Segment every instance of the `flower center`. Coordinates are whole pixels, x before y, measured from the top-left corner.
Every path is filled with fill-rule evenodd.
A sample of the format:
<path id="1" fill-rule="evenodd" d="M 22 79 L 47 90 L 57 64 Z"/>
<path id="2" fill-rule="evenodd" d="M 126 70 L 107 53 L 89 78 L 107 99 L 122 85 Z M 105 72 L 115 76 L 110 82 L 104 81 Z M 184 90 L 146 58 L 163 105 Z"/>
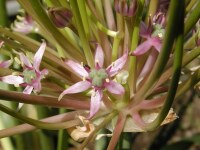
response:
<path id="1" fill-rule="evenodd" d="M 90 73 L 89 72 L 89 76 L 92 80 L 92 85 L 99 87 L 101 87 L 103 85 L 103 81 L 108 77 L 108 74 L 107 74 L 105 69 L 101 69 L 97 70 L 96 69 L 92 69 Z"/>
<path id="2" fill-rule="evenodd" d="M 154 37 L 158 37 L 162 39 L 163 39 L 165 32 L 165 28 L 164 30 L 160 24 L 155 24 L 154 27 L 154 31 L 152 35 Z"/>
<path id="3" fill-rule="evenodd" d="M 35 77 L 36 79 L 36 75 L 35 71 L 31 70 L 24 70 L 23 73 L 24 78 L 24 82 L 29 83 L 30 84 Z"/>

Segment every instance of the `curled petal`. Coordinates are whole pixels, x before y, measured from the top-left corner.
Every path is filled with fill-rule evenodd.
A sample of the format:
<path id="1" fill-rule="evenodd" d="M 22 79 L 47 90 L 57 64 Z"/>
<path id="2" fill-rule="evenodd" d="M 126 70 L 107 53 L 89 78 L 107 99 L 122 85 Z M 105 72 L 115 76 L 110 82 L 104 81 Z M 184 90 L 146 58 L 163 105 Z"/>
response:
<path id="1" fill-rule="evenodd" d="M 43 41 L 43 42 L 38 50 L 35 55 L 33 61 L 33 66 L 38 72 L 39 70 L 40 64 L 45 50 L 46 46 L 46 42 Z"/>
<path id="2" fill-rule="evenodd" d="M 32 67 L 32 65 L 29 60 L 23 53 L 19 53 L 21 62 L 27 67 L 33 68 Z"/>
<path id="3" fill-rule="evenodd" d="M 98 64 L 101 69 L 103 67 L 104 59 L 104 54 L 101 46 L 98 44 L 96 49 L 95 58 L 95 63 L 99 63 Z"/>
<path id="4" fill-rule="evenodd" d="M 108 66 L 107 70 L 109 73 L 109 74 L 111 77 L 117 74 L 124 66 L 127 60 L 128 55 L 128 51 L 126 51 L 123 56 L 118 59 L 109 66 Z"/>
<path id="5" fill-rule="evenodd" d="M 83 77 L 87 77 L 88 76 L 88 72 L 85 70 L 83 66 L 78 63 L 75 62 L 71 60 L 69 60 L 65 62 L 70 68 L 73 68 L 71 69 L 79 75 Z"/>
<path id="6" fill-rule="evenodd" d="M 84 91 L 91 87 L 91 83 L 87 81 L 83 81 L 79 82 L 71 86 L 67 89 L 62 92 L 59 97 L 58 100 L 62 100 L 60 99 L 66 94 L 70 94 L 79 93 Z"/>
<path id="7" fill-rule="evenodd" d="M 0 80 L 3 82 L 10 84 L 18 85 L 24 83 L 23 78 L 21 76 L 7 75 L 9 76 L 0 77 Z"/>
<path id="8" fill-rule="evenodd" d="M 26 86 L 26 87 L 23 92 L 25 94 L 31 94 L 32 90 L 33 90 L 33 86 L 28 86 L 30 85 Z"/>
<path id="9" fill-rule="evenodd" d="M 102 94 L 103 95 L 101 90 L 97 90 L 96 92 L 92 94 L 91 99 L 90 108 L 90 112 L 89 119 L 93 117 L 99 109 L 100 107 L 100 103 L 102 98 Z"/>
<path id="10" fill-rule="evenodd" d="M 106 83 L 105 87 L 106 87 L 108 91 L 114 94 L 122 95 L 125 91 L 123 86 L 120 84 L 111 80 L 111 81 L 108 82 L 110 83 Z"/>

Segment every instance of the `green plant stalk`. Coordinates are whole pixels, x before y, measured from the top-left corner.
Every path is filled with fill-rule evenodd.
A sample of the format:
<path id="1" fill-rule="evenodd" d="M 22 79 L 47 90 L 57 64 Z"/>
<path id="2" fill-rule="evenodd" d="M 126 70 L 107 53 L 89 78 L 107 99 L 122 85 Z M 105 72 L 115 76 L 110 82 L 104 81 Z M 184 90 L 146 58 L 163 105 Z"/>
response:
<path id="1" fill-rule="evenodd" d="M 89 13 L 89 15 L 92 21 L 94 21 L 94 23 L 100 31 L 101 31 L 108 35 L 108 36 L 115 37 L 119 34 L 118 32 L 114 31 L 108 29 L 97 20 L 93 14 Z"/>
<path id="2" fill-rule="evenodd" d="M 196 5 L 194 9 L 193 9 L 191 13 L 187 16 L 187 20 L 185 22 L 184 34 L 186 35 L 195 25 L 199 19 L 200 17 L 200 8 L 199 10 L 200 6 L 200 0 L 197 5 L 196 3 Z"/>
<path id="3" fill-rule="evenodd" d="M 69 128 L 78 124 L 81 123 L 79 119 L 73 120 L 65 122 L 55 123 L 49 123 L 40 121 L 30 118 L 27 117 L 20 114 L 21 113 L 15 113 L 17 112 L 1 104 L 0 105 L 0 110 L 9 115 L 13 116 L 13 117 L 22 121 L 29 124 L 38 127 L 36 128 L 44 129 L 53 130 L 64 129 Z"/>
<path id="4" fill-rule="evenodd" d="M 136 16 L 138 17 L 135 19 L 135 23 L 133 29 L 131 45 L 131 52 L 135 50 L 138 44 L 139 40 L 139 34 L 140 22 L 142 18 L 143 9 L 144 5 L 144 0 L 142 0 L 138 1 L 139 5 L 138 6 L 138 10 Z M 132 97 L 135 92 L 136 88 L 136 84 L 137 66 L 136 58 L 137 57 L 134 56 L 130 57 L 129 68 L 129 76 L 128 80 L 130 91 L 130 96 Z"/>
<path id="5" fill-rule="evenodd" d="M 155 14 L 156 13 L 159 2 L 159 0 L 150 0 L 150 2 L 147 15 L 146 16 L 145 21 L 147 24 L 150 16 L 152 18 Z"/>
<path id="6" fill-rule="evenodd" d="M 119 35 L 121 34 L 121 35 L 123 34 L 119 32 L 119 34 L 115 37 L 114 38 L 113 46 L 112 51 L 112 62 L 114 62 L 118 57 L 118 51 L 119 53 L 118 49 L 121 41 L 121 39 L 124 37 Z"/>
<path id="7" fill-rule="evenodd" d="M 198 36 L 198 31 L 200 31 L 199 29 L 195 34 L 194 34 L 186 41 L 184 45 L 184 49 L 189 50 L 192 48 L 196 47 L 196 41 L 195 41 L 197 34 Z"/>
<path id="8" fill-rule="evenodd" d="M 14 120 L 11 116 L 9 116 L 6 114 L 2 112 L 0 112 L 0 118 L 1 118 L 0 120 L 4 126 L 4 128 L 9 128 L 7 127 L 18 125 L 19 123 L 19 121 L 18 120 Z M 25 150 L 25 144 L 22 142 L 24 139 L 22 135 L 18 135 L 14 137 L 13 138 L 14 142 L 15 140 L 16 146 L 17 148 L 21 150 Z M 18 103 L 14 102 L 3 101 L 2 104 L 8 107 L 9 108 L 13 109 L 17 109 L 18 105 Z M 11 85 L 7 85 L 6 83 L 1 82 L 0 84 L 0 88 L 6 90 L 10 90 L 10 91 L 14 90 L 18 90 L 13 86 Z M 7 57 L 3 56 L 1 57 L 7 59 L 5 58 Z"/>
<path id="9" fill-rule="evenodd" d="M 15 150 L 14 145 L 13 146 L 12 142 L 10 138 L 4 138 L 0 140 L 0 142 L 2 149 L 6 150 L 7 149 L 11 150 Z M 2 121 L 0 121 L 0 130 L 1 130 L 5 127 L 2 125 Z"/>
<path id="10" fill-rule="evenodd" d="M 168 60 L 174 41 L 175 37 L 177 36 L 176 33 L 176 29 L 178 29 L 177 18 L 178 18 L 180 13 L 179 10 L 181 5 L 180 4 L 181 1 L 176 0 L 178 1 L 171 1 L 170 4 L 169 10 L 169 14 L 168 19 L 169 17 L 168 23 L 166 28 L 165 37 L 162 46 L 161 51 L 153 68 L 148 78 L 145 83 L 145 85 L 141 87 L 138 91 L 135 96 L 135 101 L 132 103 L 137 103 L 146 98 L 152 90 L 154 85 L 155 85 L 159 78 L 161 76 L 164 69 Z M 174 24 L 175 23 L 177 24 Z"/>
<path id="11" fill-rule="evenodd" d="M 97 12 L 97 13 L 100 17 L 101 21 L 103 21 L 104 24 L 105 22 L 103 8 L 102 1 L 98 0 L 94 0 L 95 8 Z"/>
<path id="12" fill-rule="evenodd" d="M 38 132 L 39 136 L 39 138 L 43 140 L 40 140 L 40 142 L 41 149 L 44 149 L 53 150 L 54 148 L 53 138 L 52 137 L 45 134 L 43 130 L 42 130 Z M 39 119 L 43 118 L 48 117 L 49 112 L 49 108 L 41 106 L 35 106 L 37 113 L 37 119 Z"/>
<path id="13" fill-rule="evenodd" d="M 7 25 L 8 27 L 9 22 L 6 8 L 6 0 L 0 0 L 0 26 L 6 27 Z"/>
<path id="14" fill-rule="evenodd" d="M 14 149 L 14 147 L 12 143 L 11 138 L 8 137 L 8 138 L 1 139 L 0 142 L 3 149 L 15 150 Z M 5 127 L 6 129 L 6 127 L 1 114 L 3 112 L 0 112 L 1 119 L 0 122 L 0 130 L 3 130 Z"/>
<path id="15" fill-rule="evenodd" d="M 178 86 L 179 79 L 181 71 L 182 58 L 183 54 L 184 33 L 184 3 L 179 3 L 180 7 L 179 12 L 180 10 L 179 23 L 179 29 L 178 36 L 176 42 L 175 50 L 175 54 L 173 68 L 173 75 L 171 80 L 170 85 L 165 102 L 163 106 L 161 111 L 155 120 L 147 126 L 147 130 L 153 130 L 159 126 L 161 126 L 160 125 L 166 117 L 172 105 L 173 101 L 175 97 Z"/>
<path id="16" fill-rule="evenodd" d="M 48 7 L 60 7 L 62 5 L 58 2 L 60 1 L 54 0 L 45 0 L 45 5 L 46 3 Z"/>
<path id="17" fill-rule="evenodd" d="M 84 31 L 87 39 L 89 42 L 90 37 L 89 20 L 87 13 L 86 7 L 86 3 L 85 0 L 78 0 L 77 2 L 80 14 L 81 19 L 83 24 Z"/>
<path id="18" fill-rule="evenodd" d="M 81 18 L 79 10 L 77 4 L 77 0 L 70 0 L 70 3 L 72 7 L 72 13 L 73 13 L 76 24 L 76 28 L 77 27 L 81 42 L 81 44 L 82 44 L 85 57 L 86 57 L 87 63 L 90 67 L 94 68 L 94 60 L 93 55 L 88 42 L 87 39 L 86 35 L 84 31 L 83 22 L 82 23 Z"/>
<path id="19" fill-rule="evenodd" d="M 69 135 L 68 135 L 66 130 L 59 130 L 58 135 L 58 141 L 57 150 L 64 150 L 68 149 L 69 143 Z M 67 109 L 64 109 L 63 108 L 59 109 L 60 114 L 61 113 L 63 113 L 67 112 Z"/>
<path id="20" fill-rule="evenodd" d="M 83 150 L 86 145 L 91 141 L 98 132 L 98 131 L 104 127 L 105 127 L 105 125 L 109 123 L 117 114 L 117 111 L 114 111 L 112 112 L 108 115 L 107 115 L 101 124 L 97 126 L 93 132 L 89 135 L 81 145 L 79 148 L 81 150 Z"/>
<path id="21" fill-rule="evenodd" d="M 65 7 L 69 9 L 70 7 L 68 1 L 64 0 L 59 0 L 59 1 L 61 5 L 61 6 Z"/>
<path id="22" fill-rule="evenodd" d="M 191 0 L 187 6 L 186 9 L 186 13 L 188 13 L 196 3 L 197 0 Z"/>

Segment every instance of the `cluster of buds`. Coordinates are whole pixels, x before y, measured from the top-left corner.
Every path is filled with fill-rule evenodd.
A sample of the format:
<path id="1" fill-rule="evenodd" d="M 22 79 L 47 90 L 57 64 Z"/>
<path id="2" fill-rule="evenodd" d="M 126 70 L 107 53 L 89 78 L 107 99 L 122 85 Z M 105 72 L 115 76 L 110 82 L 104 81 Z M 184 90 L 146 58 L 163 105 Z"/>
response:
<path id="1" fill-rule="evenodd" d="M 135 15 L 137 8 L 137 0 L 114 0 L 114 5 L 116 13 L 117 12 L 123 16 L 128 17 L 133 17 Z"/>

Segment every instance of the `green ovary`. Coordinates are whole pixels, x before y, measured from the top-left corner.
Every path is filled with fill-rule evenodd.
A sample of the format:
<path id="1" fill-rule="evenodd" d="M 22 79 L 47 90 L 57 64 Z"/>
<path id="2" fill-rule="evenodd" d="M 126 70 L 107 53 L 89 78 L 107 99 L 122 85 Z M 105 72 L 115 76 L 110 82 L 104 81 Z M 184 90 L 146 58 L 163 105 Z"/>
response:
<path id="1" fill-rule="evenodd" d="M 107 74 L 105 69 L 101 69 L 97 70 L 96 69 L 92 69 L 90 73 L 89 72 L 89 76 L 92 80 L 92 85 L 100 87 L 102 86 L 104 79 L 106 79 L 108 76 L 108 74 Z"/>
<path id="2" fill-rule="evenodd" d="M 36 78 L 36 76 L 35 71 L 31 70 L 25 70 L 24 72 L 23 70 L 24 82 L 29 83 L 31 83 L 34 78 Z"/>

